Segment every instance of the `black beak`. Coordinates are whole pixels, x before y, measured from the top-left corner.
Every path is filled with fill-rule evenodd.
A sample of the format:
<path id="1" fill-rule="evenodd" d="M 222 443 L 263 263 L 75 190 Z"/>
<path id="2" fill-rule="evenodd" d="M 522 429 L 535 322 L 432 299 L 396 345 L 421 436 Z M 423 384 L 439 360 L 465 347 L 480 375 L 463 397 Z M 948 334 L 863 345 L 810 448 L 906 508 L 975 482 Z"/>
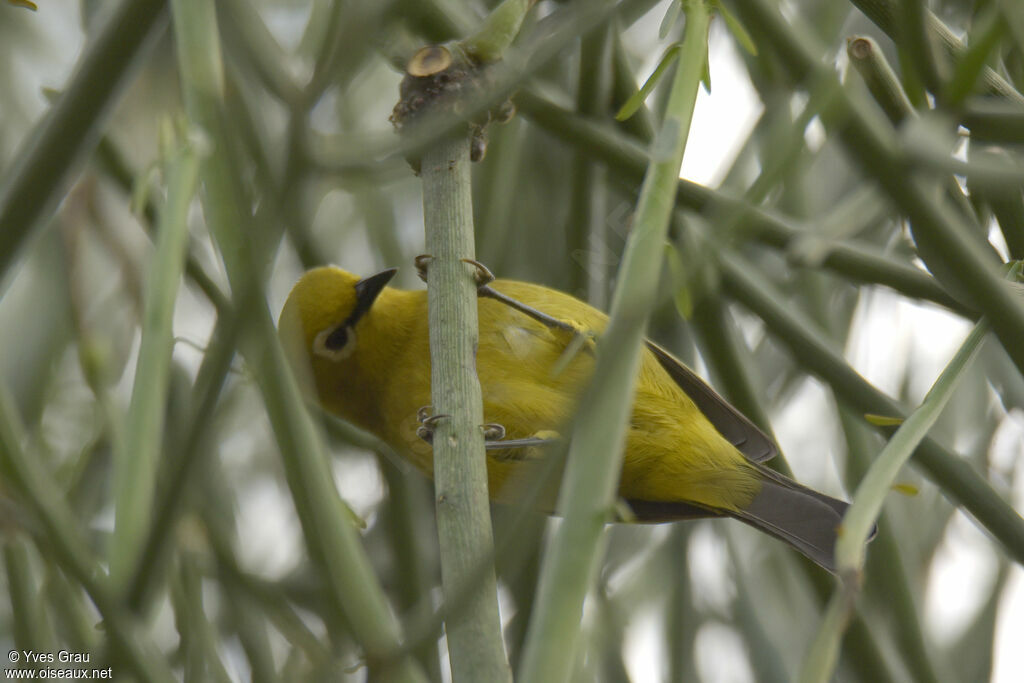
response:
<path id="1" fill-rule="evenodd" d="M 369 311 L 372 305 L 381 292 L 397 272 L 398 268 L 390 268 L 358 281 L 355 285 L 356 305 L 349 318 L 349 324 L 353 324 Z"/>

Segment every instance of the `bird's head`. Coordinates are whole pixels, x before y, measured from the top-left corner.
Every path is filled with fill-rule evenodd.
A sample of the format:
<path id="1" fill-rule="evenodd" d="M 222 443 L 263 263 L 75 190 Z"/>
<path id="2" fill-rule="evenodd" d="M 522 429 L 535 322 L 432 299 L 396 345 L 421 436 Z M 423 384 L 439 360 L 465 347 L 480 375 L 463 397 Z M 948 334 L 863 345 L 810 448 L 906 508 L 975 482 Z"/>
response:
<path id="1" fill-rule="evenodd" d="M 389 269 L 365 278 L 360 278 L 337 267 L 327 266 L 313 269 L 304 274 L 291 291 L 282 310 L 279 323 L 279 333 L 292 364 L 312 369 L 315 376 L 319 377 L 318 366 L 326 365 L 337 367 L 354 354 L 360 343 L 357 332 L 377 298 L 398 270 Z"/>

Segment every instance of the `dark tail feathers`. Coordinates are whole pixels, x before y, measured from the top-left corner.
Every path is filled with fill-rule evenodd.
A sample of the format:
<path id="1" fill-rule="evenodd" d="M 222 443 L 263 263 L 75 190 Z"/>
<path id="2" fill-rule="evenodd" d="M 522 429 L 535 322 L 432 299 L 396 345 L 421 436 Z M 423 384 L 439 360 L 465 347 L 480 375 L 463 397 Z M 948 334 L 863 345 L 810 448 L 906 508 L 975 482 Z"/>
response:
<path id="1" fill-rule="evenodd" d="M 830 572 L 836 572 L 834 550 L 843 516 L 849 505 L 845 502 L 835 499 L 806 487 L 765 467 L 756 466 L 762 476 L 762 488 L 748 507 L 730 515 L 766 533 L 782 540 Z"/>
<path id="2" fill-rule="evenodd" d="M 803 486 L 790 479 L 756 463 L 750 463 L 760 472 L 762 487 L 749 506 L 739 512 L 707 510 L 687 503 L 628 501 L 639 521 L 652 522 L 711 516 L 726 514 L 785 542 L 830 572 L 836 572 L 834 549 L 840 526 L 848 504 Z"/>

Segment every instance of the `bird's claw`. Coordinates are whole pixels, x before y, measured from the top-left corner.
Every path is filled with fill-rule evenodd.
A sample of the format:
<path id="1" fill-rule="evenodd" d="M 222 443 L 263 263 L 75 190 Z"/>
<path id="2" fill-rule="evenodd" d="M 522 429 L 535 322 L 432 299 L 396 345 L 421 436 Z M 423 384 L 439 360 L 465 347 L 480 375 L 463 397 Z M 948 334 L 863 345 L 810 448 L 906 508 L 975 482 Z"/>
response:
<path id="1" fill-rule="evenodd" d="M 485 265 L 474 259 L 464 258 L 459 261 L 461 261 L 475 267 L 474 280 L 478 289 L 482 289 L 497 278 Z M 429 265 L 435 258 L 429 254 L 420 254 L 414 258 L 414 266 L 419 277 L 422 281 L 427 282 Z"/>
<path id="2" fill-rule="evenodd" d="M 433 256 L 429 254 L 420 254 L 414 258 L 414 266 L 418 276 L 423 282 L 427 282 L 427 276 L 429 264 L 433 260 Z"/>
<path id="3" fill-rule="evenodd" d="M 480 262 L 474 259 L 462 258 L 461 261 L 473 266 L 475 270 L 474 277 L 478 290 L 485 287 L 496 279 L 493 273 L 484 265 Z"/>
<path id="4" fill-rule="evenodd" d="M 417 412 L 417 418 L 421 425 L 416 431 L 417 436 L 429 444 L 432 444 L 433 440 L 434 431 L 438 422 L 451 416 L 444 414 L 431 414 L 431 406 L 423 406 Z"/>
<path id="5" fill-rule="evenodd" d="M 495 423 L 488 423 L 481 426 L 485 441 L 499 441 L 505 437 L 506 431 L 503 425 Z"/>

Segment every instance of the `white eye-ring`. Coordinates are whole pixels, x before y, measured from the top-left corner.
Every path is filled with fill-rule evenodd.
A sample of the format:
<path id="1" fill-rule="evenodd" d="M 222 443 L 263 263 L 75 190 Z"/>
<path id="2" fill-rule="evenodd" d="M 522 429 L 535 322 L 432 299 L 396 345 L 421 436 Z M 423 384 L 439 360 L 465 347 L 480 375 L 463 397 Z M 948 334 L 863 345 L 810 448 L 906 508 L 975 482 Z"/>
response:
<path id="1" fill-rule="evenodd" d="M 314 339 L 312 347 L 313 353 L 333 361 L 340 361 L 350 356 L 356 348 L 356 333 L 351 325 L 343 325 L 336 328 L 328 328 L 318 333 Z"/>

